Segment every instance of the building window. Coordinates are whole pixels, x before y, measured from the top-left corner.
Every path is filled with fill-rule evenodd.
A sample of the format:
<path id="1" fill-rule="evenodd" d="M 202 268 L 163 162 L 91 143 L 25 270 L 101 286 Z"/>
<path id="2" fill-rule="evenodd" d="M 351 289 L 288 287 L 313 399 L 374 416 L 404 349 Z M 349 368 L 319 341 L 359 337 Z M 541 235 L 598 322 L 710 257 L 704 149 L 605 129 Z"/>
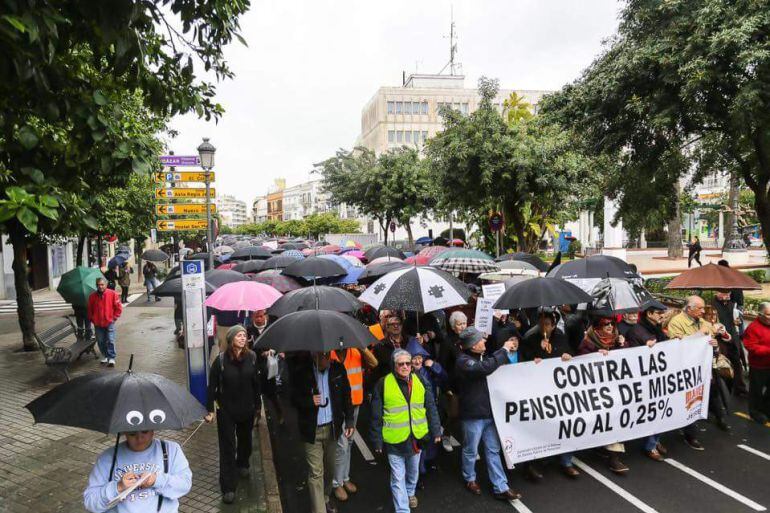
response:
<path id="1" fill-rule="evenodd" d="M 422 139 L 423 143 L 427 140 L 428 136 L 428 132 L 426 131 L 422 131 Z"/>
<path id="2" fill-rule="evenodd" d="M 414 143 L 419 144 L 420 140 L 420 131 L 414 131 L 413 134 L 413 139 Z"/>
<path id="3" fill-rule="evenodd" d="M 411 135 L 412 135 L 411 131 L 405 131 L 405 142 L 407 143 L 411 143 Z"/>
<path id="4" fill-rule="evenodd" d="M 428 114 L 428 103 L 427 101 L 423 101 L 421 104 L 421 114 L 426 115 Z"/>
<path id="5" fill-rule="evenodd" d="M 396 139 L 397 143 L 402 143 L 403 141 L 403 131 L 397 131 L 396 134 Z"/>
<path id="6" fill-rule="evenodd" d="M 388 141 L 389 143 L 393 143 L 395 139 L 395 131 L 393 130 L 389 130 L 388 133 Z"/>
<path id="7" fill-rule="evenodd" d="M 394 102 L 392 101 L 388 101 L 387 104 L 387 113 L 389 114 L 393 114 L 394 112 Z"/>
<path id="8" fill-rule="evenodd" d="M 469 111 L 469 105 L 466 101 L 466 103 L 462 103 L 461 113 L 462 111 L 462 113 L 467 115 Z"/>
<path id="9" fill-rule="evenodd" d="M 404 102 L 404 114 L 412 114 L 412 102 L 406 101 L 408 102 Z"/>
<path id="10" fill-rule="evenodd" d="M 403 110 L 403 102 L 396 102 L 396 114 L 401 114 Z"/>

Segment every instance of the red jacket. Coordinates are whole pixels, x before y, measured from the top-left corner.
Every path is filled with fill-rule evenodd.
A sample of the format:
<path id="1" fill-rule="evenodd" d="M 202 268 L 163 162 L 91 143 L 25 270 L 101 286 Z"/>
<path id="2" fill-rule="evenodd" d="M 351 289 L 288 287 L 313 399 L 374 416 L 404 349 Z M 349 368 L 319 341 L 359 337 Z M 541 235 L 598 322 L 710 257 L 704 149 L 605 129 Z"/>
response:
<path id="1" fill-rule="evenodd" d="M 95 326 L 102 327 L 108 327 L 110 323 L 116 321 L 122 313 L 122 306 L 119 294 L 110 289 L 106 289 L 101 295 L 97 292 L 92 293 L 88 301 L 88 317 Z"/>
<path id="2" fill-rule="evenodd" d="M 744 333 L 743 338 L 744 345 L 749 355 L 749 365 L 751 368 L 766 369 L 770 369 L 770 326 L 763 324 L 757 319 L 752 322 L 747 328 Z"/>

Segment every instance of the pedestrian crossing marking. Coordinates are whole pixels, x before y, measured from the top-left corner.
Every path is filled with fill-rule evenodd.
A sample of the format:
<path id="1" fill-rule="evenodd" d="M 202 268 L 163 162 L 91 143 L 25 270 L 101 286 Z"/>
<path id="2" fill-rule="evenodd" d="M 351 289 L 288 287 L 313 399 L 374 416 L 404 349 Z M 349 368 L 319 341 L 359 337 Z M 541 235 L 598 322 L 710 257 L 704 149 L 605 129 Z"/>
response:
<path id="1" fill-rule="evenodd" d="M 758 450 L 743 444 L 738 444 L 737 447 L 742 449 L 748 452 L 758 456 L 766 460 L 770 461 L 770 455 Z"/>
<path id="2" fill-rule="evenodd" d="M 71 305 L 67 303 L 62 299 L 57 300 L 47 300 L 33 301 L 34 312 L 58 311 L 71 309 Z M 7 314 L 17 314 L 17 300 L 6 300 L 4 301 L 0 301 L 0 315 Z"/>
<path id="3" fill-rule="evenodd" d="M 691 468 L 671 458 L 666 458 L 664 461 L 670 465 L 684 472 L 717 490 L 756 511 L 766 511 L 767 508 L 731 489 L 698 472 Z"/>
<path id="4" fill-rule="evenodd" d="M 643 512 L 646 513 L 657 513 L 659 512 L 635 496 L 612 481 L 600 473 L 577 458 L 573 458 L 573 463 L 580 469 L 587 474 L 592 477 Z"/>
<path id="5" fill-rule="evenodd" d="M 358 430 L 355 430 L 352 437 L 355 444 L 359 450 L 366 461 L 371 463 L 375 460 L 374 456 L 364 441 L 360 434 Z"/>
<path id="6" fill-rule="evenodd" d="M 529 509 L 526 505 L 522 503 L 520 499 L 516 499 L 508 502 L 515 508 L 518 513 L 533 513 L 531 509 Z"/>

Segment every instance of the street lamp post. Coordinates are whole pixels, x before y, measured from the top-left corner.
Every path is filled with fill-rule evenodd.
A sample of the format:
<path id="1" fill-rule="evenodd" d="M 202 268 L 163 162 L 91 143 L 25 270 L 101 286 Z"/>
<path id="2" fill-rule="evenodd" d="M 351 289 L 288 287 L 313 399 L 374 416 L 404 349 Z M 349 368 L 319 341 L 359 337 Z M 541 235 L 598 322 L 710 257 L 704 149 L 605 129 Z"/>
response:
<path id="1" fill-rule="evenodd" d="M 206 204 L 207 234 L 209 269 L 214 269 L 213 238 L 213 234 L 211 216 L 210 179 L 210 174 L 211 170 L 214 166 L 216 148 L 209 142 L 209 138 L 203 138 L 203 142 L 198 146 L 197 150 L 199 154 L 201 165 L 204 171 L 205 178 L 206 198 L 205 196 Z"/>

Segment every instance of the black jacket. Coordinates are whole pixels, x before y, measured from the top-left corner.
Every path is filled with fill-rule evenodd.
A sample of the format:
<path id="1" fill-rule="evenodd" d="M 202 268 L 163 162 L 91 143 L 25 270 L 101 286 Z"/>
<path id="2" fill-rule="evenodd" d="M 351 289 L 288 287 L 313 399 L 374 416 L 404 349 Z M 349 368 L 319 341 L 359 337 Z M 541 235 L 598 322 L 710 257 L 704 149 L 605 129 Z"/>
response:
<path id="1" fill-rule="evenodd" d="M 567 353 L 572 355 L 574 353 L 565 334 L 560 329 L 555 328 L 551 334 L 550 341 L 552 348 L 551 353 L 547 353 L 541 346 L 541 342 L 543 338 L 542 331 L 539 325 L 536 325 L 526 333 L 520 347 L 520 353 L 523 361 L 532 361 L 536 358 L 545 359 L 557 357 L 561 357 L 562 354 Z"/>
<path id="2" fill-rule="evenodd" d="M 312 360 L 309 355 L 297 355 L 287 360 L 289 367 L 291 386 L 291 402 L 297 411 L 297 419 L 299 431 L 303 440 L 309 443 L 314 443 L 317 424 L 318 407 L 314 405 L 312 398 L 317 387 Z M 354 428 L 354 410 L 351 400 L 350 388 L 345 368 L 340 362 L 332 361 L 329 368 L 329 393 L 332 412 L 333 439 L 337 439 L 343 430 L 343 423 L 346 428 Z"/>
<path id="3" fill-rule="evenodd" d="M 571 350 L 572 355 L 576 353 L 578 348 L 584 337 L 587 328 L 587 324 L 581 315 L 576 313 L 563 314 L 564 324 L 564 332 Z"/>
<path id="4" fill-rule="evenodd" d="M 487 342 L 487 353 L 491 354 L 503 347 L 503 345 L 509 338 L 514 337 L 521 339 L 522 337 L 515 325 L 508 319 L 504 324 L 498 320 L 493 318 L 490 337 Z"/>
<path id="5" fill-rule="evenodd" d="M 640 314 L 639 322 L 629 330 L 626 336 L 625 336 L 628 347 L 644 346 L 648 340 L 654 339 L 658 342 L 668 340 L 668 338 L 660 326 L 652 325 L 646 318 L 644 314 Z"/>
<path id="6" fill-rule="evenodd" d="M 371 405 L 371 429 L 370 436 L 372 444 L 375 450 L 381 450 L 385 444 L 388 451 L 393 454 L 409 455 L 414 453 L 415 443 L 429 443 L 432 439 L 441 435 L 441 425 L 436 402 L 433 396 L 431 385 L 422 380 L 417 373 L 411 373 L 412 379 L 419 379 L 425 390 L 425 405 L 429 431 L 427 439 L 415 440 L 411 433 L 407 440 L 398 444 L 388 444 L 384 443 L 382 434 L 383 422 L 384 388 L 384 377 L 378 381 L 374 389 Z M 396 377 L 396 381 L 404 396 L 409 402 L 409 392 L 407 382 Z"/>
<path id="7" fill-rule="evenodd" d="M 250 351 L 238 361 L 233 361 L 227 353 L 221 353 L 213 362 L 210 369 L 207 399 L 207 411 L 214 412 L 214 401 L 237 422 L 252 417 L 261 406 L 259 373 L 255 354 Z"/>
<path id="8" fill-rule="evenodd" d="M 499 366 L 509 363 L 506 349 L 500 349 L 492 355 L 487 357 L 466 351 L 459 354 L 456 364 L 456 384 L 459 395 L 459 415 L 461 419 L 492 419 L 492 413 L 486 376 L 492 374 Z"/>
<path id="9" fill-rule="evenodd" d="M 626 337 L 628 332 L 634 327 L 634 324 L 627 323 L 624 319 L 617 324 L 618 333 L 624 337 Z"/>
<path id="10" fill-rule="evenodd" d="M 735 304 L 732 300 L 725 302 L 720 301 L 715 298 L 712 303 L 713 308 L 714 307 L 718 317 L 719 322 L 725 326 L 726 331 L 730 334 L 733 341 L 735 341 L 739 335 L 738 328 L 735 324 L 734 319 L 734 314 Z"/>

